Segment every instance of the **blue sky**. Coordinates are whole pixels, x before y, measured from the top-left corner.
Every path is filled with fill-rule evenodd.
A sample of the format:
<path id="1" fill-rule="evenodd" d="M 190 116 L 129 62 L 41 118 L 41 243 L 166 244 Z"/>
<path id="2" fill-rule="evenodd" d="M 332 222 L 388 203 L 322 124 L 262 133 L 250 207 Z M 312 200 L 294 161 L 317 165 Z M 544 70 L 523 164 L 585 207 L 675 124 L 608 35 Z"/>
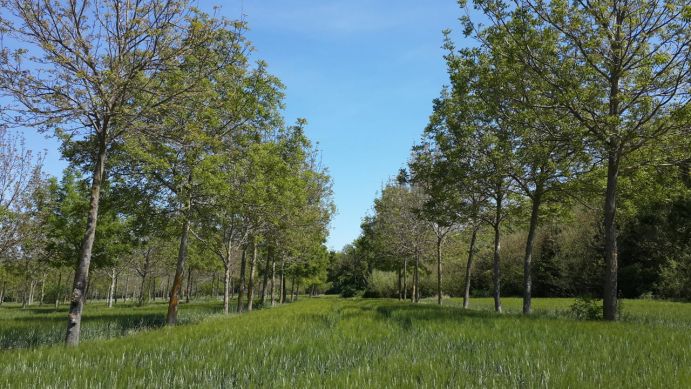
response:
<path id="1" fill-rule="evenodd" d="M 302 116 L 308 120 L 307 134 L 321 148 L 323 165 L 327 166 L 333 179 L 335 200 L 338 212 L 333 221 L 328 246 L 338 250 L 358 236 L 361 218 L 371 210 L 373 200 L 384 183 L 405 165 L 411 146 L 418 140 L 431 111 L 431 103 L 447 80 L 443 57 L 441 30 L 453 28 L 455 37 L 460 38 L 458 18 L 462 13 L 455 0 L 244 0 L 232 0 L 222 3 L 220 14 L 235 19 L 244 13 L 250 28 L 248 36 L 255 46 L 254 58 L 268 61 L 270 71 L 281 79 L 287 88 L 285 117 L 289 123 Z M 48 150 L 47 171 L 58 176 L 66 164 L 60 160 L 56 142 L 39 135 L 27 133 L 29 147 Z M 203 8 L 212 2 L 199 1 Z"/>

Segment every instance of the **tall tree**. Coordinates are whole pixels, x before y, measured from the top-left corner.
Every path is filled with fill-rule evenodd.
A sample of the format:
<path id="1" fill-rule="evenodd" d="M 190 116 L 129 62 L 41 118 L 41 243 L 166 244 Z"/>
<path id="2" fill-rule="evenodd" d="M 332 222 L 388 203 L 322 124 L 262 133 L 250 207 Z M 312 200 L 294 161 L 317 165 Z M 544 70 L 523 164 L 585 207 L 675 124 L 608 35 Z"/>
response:
<path id="1" fill-rule="evenodd" d="M 0 62 L 0 88 L 12 101 L 5 107 L 6 119 L 14 124 L 36 127 L 44 131 L 54 130 L 61 139 L 65 148 L 78 148 L 86 155 L 91 176 L 87 224 L 83 237 L 71 297 L 66 338 L 66 345 L 74 346 L 79 343 L 81 318 L 99 212 L 100 189 L 105 177 L 107 156 L 109 151 L 131 127 L 132 120 L 151 108 L 171 99 L 173 95 L 162 95 L 156 78 L 150 76 L 170 64 L 171 60 L 206 38 L 202 36 L 182 38 L 178 27 L 186 25 L 186 17 L 191 12 L 185 0 L 155 0 L 137 1 L 115 0 L 96 2 L 87 1 L 53 2 L 41 0 L 3 2 L 3 32 L 16 43 L 15 48 L 3 47 L 6 53 Z M 147 103 L 132 109 L 130 105 L 134 97 L 148 94 Z M 27 47 L 31 49 L 33 55 L 27 55 Z"/>
<path id="2" fill-rule="evenodd" d="M 606 320 L 616 320 L 618 311 L 617 200 L 619 176 L 630 155 L 637 150 L 667 134 L 688 131 L 688 124 L 683 120 L 669 120 L 688 108 L 691 97 L 687 92 L 691 78 L 691 17 L 688 3 L 682 0 L 661 2 L 608 0 L 569 3 L 565 2 L 549 3 L 531 0 L 516 0 L 514 10 L 509 10 L 507 4 L 493 1 L 478 2 L 483 11 L 499 25 L 505 25 L 511 17 L 530 19 L 535 28 L 514 32 L 510 37 L 522 47 L 520 60 L 533 70 L 532 75 L 540 78 L 550 85 L 550 96 L 556 104 L 565 110 L 587 130 L 587 140 L 606 164 L 606 188 L 604 196 L 604 244 L 605 269 L 603 314 Z M 539 33 L 541 38 L 557 41 L 547 50 L 553 61 L 542 61 L 541 49 L 531 45 L 534 33 Z"/>

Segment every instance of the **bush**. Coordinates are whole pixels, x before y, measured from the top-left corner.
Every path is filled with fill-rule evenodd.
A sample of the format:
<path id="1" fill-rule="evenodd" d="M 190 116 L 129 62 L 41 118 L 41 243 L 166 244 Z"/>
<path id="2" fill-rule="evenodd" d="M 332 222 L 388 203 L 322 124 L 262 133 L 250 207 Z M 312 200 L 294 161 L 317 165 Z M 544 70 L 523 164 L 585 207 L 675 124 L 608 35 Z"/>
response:
<path id="1" fill-rule="evenodd" d="M 364 297 L 380 298 L 389 297 L 398 297 L 398 290 L 397 283 L 398 281 L 396 272 L 389 272 L 374 270 L 369 279 L 367 290 L 365 293 Z"/>
<path id="2" fill-rule="evenodd" d="M 583 296 L 577 298 L 570 308 L 572 314 L 576 319 L 583 320 L 598 320 L 602 319 L 602 301 L 588 296 Z"/>

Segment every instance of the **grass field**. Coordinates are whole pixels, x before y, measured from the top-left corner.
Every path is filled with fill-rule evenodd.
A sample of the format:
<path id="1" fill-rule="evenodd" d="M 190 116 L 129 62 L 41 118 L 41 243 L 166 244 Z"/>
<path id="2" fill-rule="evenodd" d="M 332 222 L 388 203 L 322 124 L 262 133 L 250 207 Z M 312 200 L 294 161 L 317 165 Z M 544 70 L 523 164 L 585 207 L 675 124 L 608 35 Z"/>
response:
<path id="1" fill-rule="evenodd" d="M 535 299 L 536 315 L 528 319 L 512 313 L 520 309 L 520 299 L 504 299 L 507 314 L 497 315 L 486 310 L 491 306 L 491 299 L 474 299 L 472 311 L 462 311 L 455 299 L 445 301 L 445 307 L 428 304 L 413 305 L 390 300 L 350 300 L 327 297 L 301 300 L 295 303 L 242 315 L 201 317 L 220 308 L 216 302 L 181 306 L 181 314 L 192 324 L 146 331 L 112 339 L 86 340 L 75 350 L 56 345 L 24 350 L 0 350 L 0 386 L 43 387 L 47 386 L 98 387 L 186 387 L 190 386 L 229 387 L 538 387 L 655 387 L 676 388 L 691 387 L 691 304 L 651 301 L 625 301 L 625 319 L 618 323 L 575 321 L 566 314 L 571 301 L 567 299 Z M 105 328 L 107 322 L 119 323 L 116 330 L 93 331 L 91 338 L 118 336 L 143 327 L 126 323 L 139 323 L 137 317 L 163 317 L 165 305 L 155 305 L 144 308 L 101 308 L 87 305 L 84 331 L 90 331 L 88 326 Z M 61 339 L 65 313 L 38 309 L 0 308 L 0 329 L 3 339 L 34 327 L 41 333 L 54 329 Z"/>

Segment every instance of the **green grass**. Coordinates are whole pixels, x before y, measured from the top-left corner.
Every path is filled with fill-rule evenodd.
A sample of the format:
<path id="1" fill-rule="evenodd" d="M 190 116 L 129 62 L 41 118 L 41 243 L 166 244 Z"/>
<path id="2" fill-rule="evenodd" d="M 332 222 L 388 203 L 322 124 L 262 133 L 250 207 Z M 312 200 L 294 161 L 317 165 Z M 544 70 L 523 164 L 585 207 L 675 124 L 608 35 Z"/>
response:
<path id="1" fill-rule="evenodd" d="M 11 349 L 33 347 L 63 343 L 67 321 L 67 307 L 63 305 L 56 309 L 53 305 L 33 306 L 23 309 L 18 304 L 4 304 L 0 308 L 0 349 Z M 165 320 L 165 315 L 167 308 L 167 302 L 152 303 L 141 307 L 128 303 L 120 303 L 111 308 L 107 308 L 103 302 L 91 302 L 85 306 L 82 324 L 81 340 L 107 339 L 127 335 L 144 330 L 163 327 Z M 195 302 L 190 304 L 182 304 L 179 313 L 178 321 L 183 324 L 195 323 L 210 314 L 219 312 L 221 308 L 220 303 L 208 302 Z"/>
<path id="2" fill-rule="evenodd" d="M 230 317 L 214 315 L 194 324 L 143 332 L 115 339 L 86 341 L 77 350 L 54 346 L 25 350 L 0 351 L 0 386 L 40 387 L 49 386 L 97 387 L 101 386 L 206 387 L 488 387 L 691 387 L 691 304 L 644 301 L 626 301 L 626 319 L 618 323 L 576 321 L 564 316 L 571 302 L 567 299 L 537 299 L 535 305 L 540 314 L 528 318 L 510 313 L 498 315 L 488 311 L 491 299 L 473 299 L 475 310 L 467 311 L 451 306 L 459 303 L 456 299 L 447 300 L 445 308 L 430 304 L 413 305 L 389 300 L 350 300 L 334 298 L 314 298 L 283 306 Z M 510 312 L 520 309 L 520 299 L 504 299 L 505 309 Z"/>

